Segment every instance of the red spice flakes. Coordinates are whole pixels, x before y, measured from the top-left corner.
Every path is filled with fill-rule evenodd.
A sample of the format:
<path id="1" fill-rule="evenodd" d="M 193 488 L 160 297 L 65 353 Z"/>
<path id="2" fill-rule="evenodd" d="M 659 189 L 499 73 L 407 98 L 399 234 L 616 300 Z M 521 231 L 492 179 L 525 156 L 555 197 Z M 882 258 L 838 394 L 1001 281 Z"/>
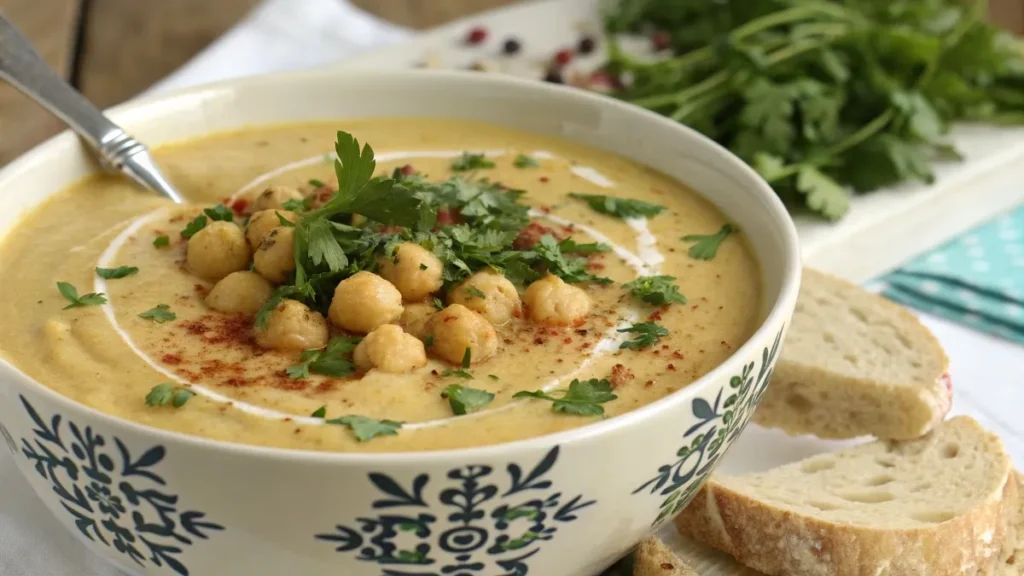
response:
<path id="1" fill-rule="evenodd" d="M 246 213 L 246 212 L 249 207 L 249 200 L 243 198 L 239 198 L 234 201 L 230 206 L 232 210 L 235 214 L 240 216 Z"/>
<path id="2" fill-rule="evenodd" d="M 651 35 L 651 39 L 652 49 L 655 51 L 661 51 L 670 47 L 672 42 L 671 36 L 668 32 L 662 31 L 658 31 Z"/>
<path id="3" fill-rule="evenodd" d="M 570 63 L 574 56 L 574 52 L 570 49 L 566 48 L 558 51 L 554 56 L 553 61 L 556 66 L 563 67 Z"/>
<path id="4" fill-rule="evenodd" d="M 664 344 L 659 347 L 663 350 L 666 350 L 670 347 L 666 344 Z"/>
<path id="5" fill-rule="evenodd" d="M 669 363 L 671 364 L 668 364 L 667 368 L 669 371 L 673 371 L 673 372 L 677 370 L 675 366 L 676 365 Z"/>
<path id="6" fill-rule="evenodd" d="M 677 350 L 672 352 L 672 357 L 678 359 L 684 359 L 685 357 L 682 353 Z"/>
<path id="7" fill-rule="evenodd" d="M 545 176 L 543 176 L 539 178 L 540 182 L 545 183 L 549 182 L 549 178 Z"/>
<path id="8" fill-rule="evenodd" d="M 488 30 L 482 26 L 471 28 L 466 37 L 465 42 L 470 45 L 477 45 L 485 41 L 488 36 Z"/>
<path id="9" fill-rule="evenodd" d="M 665 308 L 661 308 L 654 311 L 648 316 L 648 320 L 653 321 L 658 321 L 662 319 L 662 314 Z"/>
<path id="10" fill-rule="evenodd" d="M 281 421 L 288 423 L 286 422 L 291 422 L 294 420 L 290 417 L 286 417 Z"/>
<path id="11" fill-rule="evenodd" d="M 174 223 L 180 222 L 184 220 L 184 216 L 179 214 L 173 217 L 168 220 L 169 222 Z"/>
<path id="12" fill-rule="evenodd" d="M 654 350 L 653 353 L 653 355 L 658 356 L 660 356 L 660 350 Z"/>
<path id="13" fill-rule="evenodd" d="M 301 430 L 300 428 L 296 428 L 294 431 L 294 434 L 298 434 L 302 431 Z"/>
<path id="14" fill-rule="evenodd" d="M 645 382 L 644 386 L 645 388 L 649 388 L 653 386 L 654 382 L 653 380 L 649 380 Z"/>
<path id="15" fill-rule="evenodd" d="M 518 250 L 528 250 L 533 248 L 540 240 L 544 235 L 550 235 L 560 241 L 566 237 L 554 229 L 542 225 L 532 220 L 519 234 L 512 244 Z"/>
<path id="16" fill-rule="evenodd" d="M 620 363 L 613 366 L 609 380 L 612 388 L 614 389 L 629 382 L 634 379 L 634 374 L 622 364 Z"/>
<path id="17" fill-rule="evenodd" d="M 579 335 L 584 337 L 588 335 L 588 330 L 584 329 L 578 329 L 574 331 Z"/>
<path id="18" fill-rule="evenodd" d="M 695 310 L 698 309 L 699 305 L 695 304 L 691 306 L 691 310 Z"/>
<path id="19" fill-rule="evenodd" d="M 459 210 L 443 209 L 438 211 L 436 223 L 438 227 L 457 223 L 461 221 L 461 216 Z"/>
<path id="20" fill-rule="evenodd" d="M 416 173 L 415 168 L 410 164 L 406 164 L 400 168 L 400 173 L 407 176 Z"/>
<path id="21" fill-rule="evenodd" d="M 202 323 L 197 321 L 191 321 L 183 323 L 183 325 L 187 333 L 195 335 L 200 335 L 204 334 L 210 330 L 210 328 Z"/>
<path id="22" fill-rule="evenodd" d="M 205 296 L 209 292 L 209 288 L 201 284 L 194 284 L 194 291 L 199 295 Z"/>
<path id="23" fill-rule="evenodd" d="M 222 384 L 233 387 L 241 387 L 247 385 L 248 383 L 247 381 L 241 378 L 237 377 L 232 377 L 223 381 Z"/>
<path id="24" fill-rule="evenodd" d="M 164 354 L 161 359 L 163 363 L 171 365 L 176 365 L 181 364 L 182 360 L 181 356 L 176 354 Z"/>
<path id="25" fill-rule="evenodd" d="M 539 336 L 538 336 L 533 339 L 534 344 L 541 345 L 545 344 L 546 340 Z"/>

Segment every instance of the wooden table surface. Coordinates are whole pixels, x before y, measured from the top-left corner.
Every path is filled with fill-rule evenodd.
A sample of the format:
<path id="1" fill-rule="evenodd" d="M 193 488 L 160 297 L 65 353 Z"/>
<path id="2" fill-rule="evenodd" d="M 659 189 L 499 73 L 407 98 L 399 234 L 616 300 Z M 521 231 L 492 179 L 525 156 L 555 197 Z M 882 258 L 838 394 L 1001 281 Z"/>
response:
<path id="1" fill-rule="evenodd" d="M 106 107 L 123 101 L 140 92 L 177 68 L 244 16 L 260 0 L 0 0 L 0 9 L 38 48 L 50 64 L 100 107 Z M 0 84 L 0 166 L 61 129 L 60 123 L 8 86 Z M 462 16 L 510 3 L 515 0 L 349 0 L 357 5 L 395 23 L 416 28 L 429 28 Z M 1024 0 L 989 0 L 993 20 L 1018 33 L 1024 28 Z"/>

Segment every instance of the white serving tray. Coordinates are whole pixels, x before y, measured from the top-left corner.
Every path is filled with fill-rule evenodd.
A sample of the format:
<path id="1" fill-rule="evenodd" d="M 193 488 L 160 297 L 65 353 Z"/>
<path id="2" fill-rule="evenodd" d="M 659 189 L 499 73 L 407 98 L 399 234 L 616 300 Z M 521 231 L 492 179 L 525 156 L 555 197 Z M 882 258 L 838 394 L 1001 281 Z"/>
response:
<path id="1" fill-rule="evenodd" d="M 946 241 L 1024 201 L 1024 128 L 1001 128 L 982 126 L 959 126 L 949 138 L 964 155 L 965 161 L 938 166 L 936 184 L 929 186 L 914 183 L 853 198 L 850 213 L 837 224 L 800 216 L 796 219 L 806 264 L 861 283 L 895 268 L 912 257 Z M 410 68 L 432 60 L 446 67 L 465 68 L 483 58 L 511 74 L 539 77 L 554 51 L 573 47 L 582 33 L 596 34 L 600 29 L 599 0 L 541 0 L 523 3 L 458 20 L 397 45 L 345 60 L 338 67 L 345 69 Z M 462 42 L 469 28 L 480 25 L 487 28 L 490 37 L 481 46 L 469 47 Z M 520 40 L 524 50 L 514 59 L 499 56 L 502 41 L 513 36 Z M 584 70 L 600 63 L 600 46 L 593 56 L 576 60 Z"/>

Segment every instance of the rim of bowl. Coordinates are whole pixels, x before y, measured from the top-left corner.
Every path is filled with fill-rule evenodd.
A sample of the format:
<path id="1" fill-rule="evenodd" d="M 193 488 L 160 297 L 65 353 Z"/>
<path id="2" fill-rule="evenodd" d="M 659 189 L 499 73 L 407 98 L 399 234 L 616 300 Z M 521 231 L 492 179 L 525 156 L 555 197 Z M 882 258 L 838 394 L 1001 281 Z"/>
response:
<path id="1" fill-rule="evenodd" d="M 728 375 L 738 362 L 788 321 L 786 310 L 795 304 L 801 278 L 801 256 L 796 228 L 786 208 L 767 182 L 754 170 L 722 146 L 691 128 L 653 112 L 607 96 L 572 87 L 510 76 L 467 71 L 433 70 L 344 71 L 330 67 L 275 73 L 219 81 L 131 100 L 104 111 L 131 133 L 131 123 L 140 117 L 166 116 L 160 121 L 171 121 L 183 108 L 173 103 L 226 91 L 238 94 L 248 88 L 303 80 L 313 82 L 326 77 L 343 76 L 357 83 L 361 77 L 376 80 L 408 80 L 430 75 L 457 84 L 499 84 L 524 97 L 533 95 L 581 101 L 628 114 L 644 116 L 694 138 L 721 156 L 735 173 L 744 177 L 757 193 L 765 197 L 767 213 L 778 226 L 785 248 L 781 290 L 766 317 L 742 345 L 710 371 L 678 390 L 631 411 L 608 419 L 554 433 L 490 445 L 434 450 L 370 452 L 347 452 L 266 446 L 215 439 L 149 426 L 110 414 L 62 395 L 26 374 L 1 356 L 0 363 L 37 392 L 69 411 L 82 411 L 108 425 L 152 438 L 156 441 L 186 443 L 197 449 L 221 450 L 242 456 L 298 461 L 315 464 L 392 462 L 405 464 L 489 456 L 524 451 L 587 440 L 630 427 L 633 423 L 691 400 L 702 389 Z M 23 165 L 43 161 L 52 148 L 71 135 L 68 129 L 31 149 L 0 169 L 0 181 Z M 170 141 L 152 147 L 174 143 Z"/>

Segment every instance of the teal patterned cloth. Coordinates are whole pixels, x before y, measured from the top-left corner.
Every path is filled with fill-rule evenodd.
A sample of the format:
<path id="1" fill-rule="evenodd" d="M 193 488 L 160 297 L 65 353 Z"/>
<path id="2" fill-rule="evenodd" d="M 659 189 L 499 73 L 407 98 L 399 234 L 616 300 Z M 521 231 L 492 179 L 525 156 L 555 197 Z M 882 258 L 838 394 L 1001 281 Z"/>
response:
<path id="1" fill-rule="evenodd" d="M 982 331 L 1024 344 L 1024 205 L 1009 214 L 983 225 L 948 243 L 907 263 L 899 270 L 880 279 L 884 284 L 883 294 L 892 300 Z"/>

